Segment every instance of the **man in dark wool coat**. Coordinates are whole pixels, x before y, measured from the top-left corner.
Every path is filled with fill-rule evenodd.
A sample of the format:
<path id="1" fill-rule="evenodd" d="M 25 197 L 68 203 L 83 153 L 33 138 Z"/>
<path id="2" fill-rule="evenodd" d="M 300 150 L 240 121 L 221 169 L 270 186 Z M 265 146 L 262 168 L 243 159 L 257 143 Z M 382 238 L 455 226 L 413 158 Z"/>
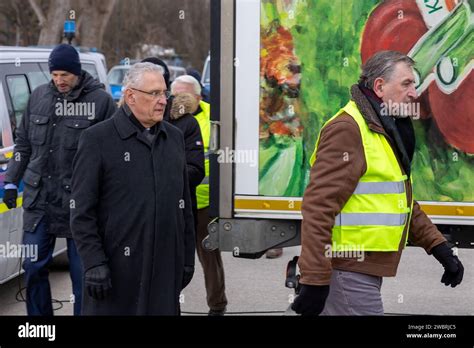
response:
<path id="1" fill-rule="evenodd" d="M 162 120 L 169 94 L 160 68 L 151 63 L 137 63 L 131 67 L 124 81 L 124 99 L 121 107 L 111 119 L 85 131 L 81 137 L 73 166 L 71 213 L 71 227 L 85 270 L 84 282 L 83 315 L 180 315 L 179 296 L 181 291 L 190 281 L 194 272 L 195 239 L 183 136 L 177 128 Z"/>

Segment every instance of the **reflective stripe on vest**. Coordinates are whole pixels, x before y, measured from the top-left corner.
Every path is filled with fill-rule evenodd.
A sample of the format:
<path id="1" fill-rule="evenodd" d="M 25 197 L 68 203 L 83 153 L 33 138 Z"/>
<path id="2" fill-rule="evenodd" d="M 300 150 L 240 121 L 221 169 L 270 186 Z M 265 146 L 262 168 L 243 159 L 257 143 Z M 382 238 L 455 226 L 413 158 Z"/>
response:
<path id="1" fill-rule="evenodd" d="M 395 193 L 404 193 L 405 189 L 403 180 L 398 182 L 359 182 L 353 194 L 379 194 L 388 193 L 386 194 Z"/>
<path id="2" fill-rule="evenodd" d="M 407 214 L 395 214 L 373 213 L 341 213 L 336 216 L 335 221 L 335 226 L 360 226 L 367 225 L 390 226 L 400 226 L 404 225 L 407 218 Z"/>
<path id="3" fill-rule="evenodd" d="M 365 156 L 367 169 L 360 179 L 354 191 L 337 216 L 332 231 L 333 250 L 390 251 L 397 251 L 402 240 L 403 233 L 406 227 L 410 223 L 413 201 L 407 203 L 407 196 L 405 188 L 409 179 L 403 172 L 393 150 L 384 135 L 371 131 L 354 101 L 350 102 L 323 125 L 322 130 L 330 122 L 345 112 L 355 120 L 359 128 Z M 311 161 L 311 165 L 317 165 L 317 148 L 319 144 L 319 136 Z M 408 235 L 407 231 L 404 244 Z"/>
<path id="4" fill-rule="evenodd" d="M 198 209 L 202 209 L 209 206 L 209 153 L 210 131 L 210 105 L 202 100 L 199 104 L 202 110 L 199 114 L 195 115 L 195 118 L 198 122 L 200 128 L 203 141 L 205 157 L 205 177 L 201 183 L 196 189 L 196 196 Z"/>

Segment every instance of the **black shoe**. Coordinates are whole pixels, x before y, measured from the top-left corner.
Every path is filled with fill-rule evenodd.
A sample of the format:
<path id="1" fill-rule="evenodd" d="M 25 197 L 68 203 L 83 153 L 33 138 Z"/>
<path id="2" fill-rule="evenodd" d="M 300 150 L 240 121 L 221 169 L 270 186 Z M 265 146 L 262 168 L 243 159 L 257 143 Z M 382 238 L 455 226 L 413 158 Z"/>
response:
<path id="1" fill-rule="evenodd" d="M 208 316 L 224 316 L 224 315 L 226 312 L 226 308 L 220 310 L 216 310 L 210 309 L 208 313 Z"/>

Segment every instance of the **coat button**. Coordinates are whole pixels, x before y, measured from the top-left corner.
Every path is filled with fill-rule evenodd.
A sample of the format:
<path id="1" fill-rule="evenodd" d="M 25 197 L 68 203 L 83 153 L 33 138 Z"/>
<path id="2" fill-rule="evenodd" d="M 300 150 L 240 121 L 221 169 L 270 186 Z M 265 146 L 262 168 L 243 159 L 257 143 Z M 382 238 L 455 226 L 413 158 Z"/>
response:
<path id="1" fill-rule="evenodd" d="M 53 123 L 53 127 L 57 126 L 55 125 L 57 124 Z"/>
<path id="2" fill-rule="evenodd" d="M 79 125 L 80 124 L 75 124 L 75 127 L 78 127 Z"/>
<path id="3" fill-rule="evenodd" d="M 51 176 L 48 176 L 48 179 L 51 179 Z"/>
<path id="4" fill-rule="evenodd" d="M 66 185 L 66 188 L 69 189 L 71 187 L 68 185 Z"/>
<path id="5" fill-rule="evenodd" d="M 50 149 L 49 152 L 52 153 L 53 151 L 54 150 Z"/>

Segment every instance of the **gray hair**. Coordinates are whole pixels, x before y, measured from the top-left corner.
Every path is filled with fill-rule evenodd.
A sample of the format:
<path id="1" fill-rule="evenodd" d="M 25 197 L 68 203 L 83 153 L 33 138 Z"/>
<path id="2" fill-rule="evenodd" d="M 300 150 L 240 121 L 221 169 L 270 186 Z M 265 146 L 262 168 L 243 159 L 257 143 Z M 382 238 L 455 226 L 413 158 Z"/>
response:
<path id="1" fill-rule="evenodd" d="M 124 89 L 132 87 L 136 87 L 139 82 L 142 78 L 142 76 L 146 73 L 152 72 L 159 73 L 163 76 L 164 70 L 163 68 L 152 63 L 147 62 L 143 63 L 139 62 L 131 66 L 123 80 L 123 85 Z"/>
<path id="2" fill-rule="evenodd" d="M 412 68 L 415 64 L 413 59 L 406 55 L 396 51 L 384 50 L 386 51 L 380 51 L 375 54 L 366 61 L 362 68 L 362 72 L 359 79 L 359 84 L 361 84 L 368 88 L 373 89 L 375 80 L 378 78 L 382 78 L 387 81 L 390 80 L 396 65 L 402 61 Z"/>
<path id="3" fill-rule="evenodd" d="M 140 62 L 135 64 L 131 66 L 124 78 L 123 83 L 122 91 L 123 93 L 127 88 L 137 87 L 137 86 L 145 73 L 151 72 L 160 73 L 163 77 L 164 71 L 163 67 L 147 62 L 143 62 L 145 63 Z M 124 92 L 117 105 L 120 107 L 124 104 Z"/>
<path id="4" fill-rule="evenodd" d="M 171 85 L 171 93 L 174 94 L 174 90 L 177 83 L 189 84 L 193 86 L 195 94 L 196 95 L 200 96 L 201 94 L 202 89 L 200 84 L 198 80 L 196 80 L 193 76 L 189 75 L 181 75 L 175 79 Z"/>

